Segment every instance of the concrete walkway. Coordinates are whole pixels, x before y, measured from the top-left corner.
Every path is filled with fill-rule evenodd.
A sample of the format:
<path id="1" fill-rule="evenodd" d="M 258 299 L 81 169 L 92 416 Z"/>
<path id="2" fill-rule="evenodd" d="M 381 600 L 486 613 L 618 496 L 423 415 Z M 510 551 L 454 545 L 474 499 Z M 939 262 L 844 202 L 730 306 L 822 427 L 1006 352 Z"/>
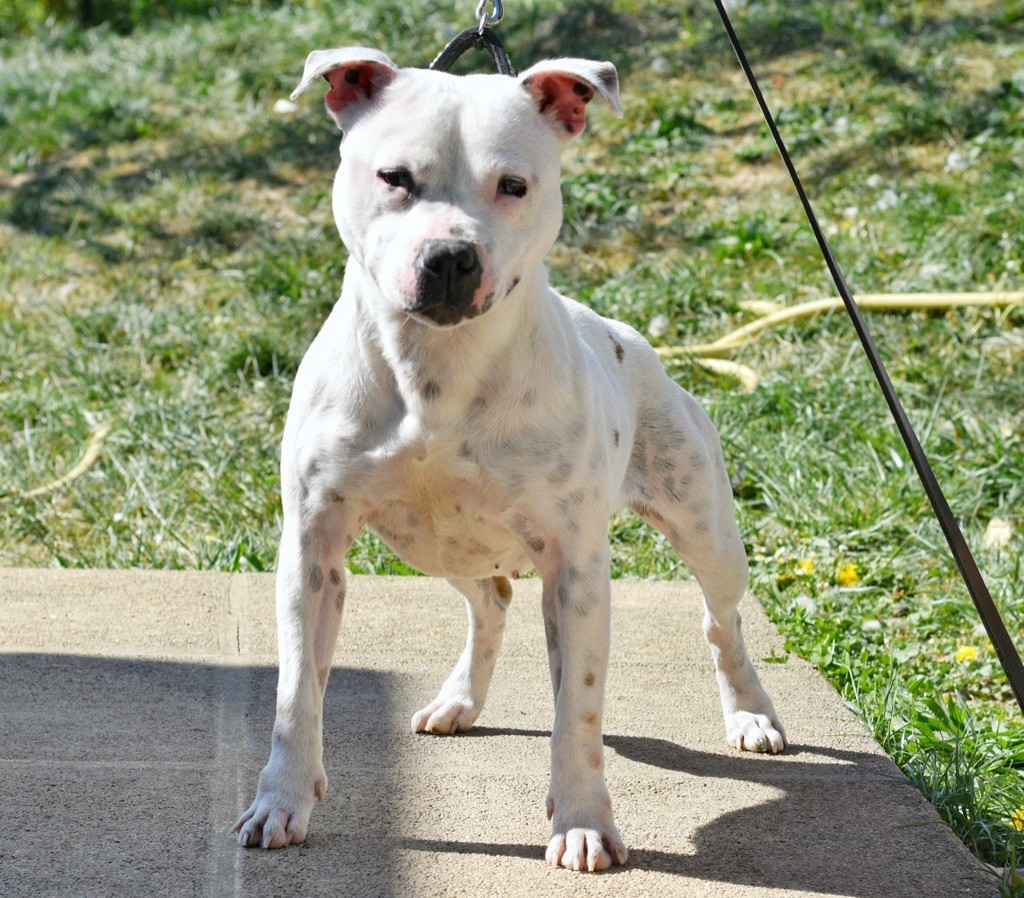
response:
<path id="1" fill-rule="evenodd" d="M 851 896 L 855 898 L 993 896 L 997 887 L 878 748 L 828 685 L 803 662 L 762 663 L 782 642 L 753 601 L 744 603 L 748 644 L 787 727 L 793 747 L 779 758 L 739 754 L 726 746 L 709 658 L 701 638 L 699 598 L 690 584 L 614 583 L 613 646 L 606 719 L 606 771 L 621 830 L 631 851 L 628 867 L 589 876 L 548 868 L 543 861 L 552 708 L 537 580 L 517 582 L 503 651 L 487 706 L 475 730 L 460 737 L 411 736 L 407 721 L 433 695 L 462 649 L 465 621 L 462 600 L 443 582 L 425 579 L 353 578 L 325 709 L 325 762 L 331 785 L 303 846 L 270 853 L 239 848 L 228 829 L 249 801 L 269 748 L 276 683 L 272 576 L 194 573 L 14 571 L 0 571 L 0 788 L 5 818 L 0 846 L 0 896 L 18 896 L 384 896 L 637 896 Z"/>

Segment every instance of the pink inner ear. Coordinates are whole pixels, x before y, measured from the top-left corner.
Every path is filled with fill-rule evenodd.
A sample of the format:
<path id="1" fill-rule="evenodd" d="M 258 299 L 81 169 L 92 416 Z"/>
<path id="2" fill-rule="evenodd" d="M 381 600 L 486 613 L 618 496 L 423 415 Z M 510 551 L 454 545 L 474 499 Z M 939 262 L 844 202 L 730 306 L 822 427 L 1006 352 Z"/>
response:
<path id="1" fill-rule="evenodd" d="M 367 99 L 372 95 L 372 68 L 369 64 L 357 64 L 339 67 L 328 72 L 323 76 L 332 86 L 325 99 L 327 108 L 333 113 L 337 113 L 350 104 Z"/>
<path id="2" fill-rule="evenodd" d="M 585 83 L 565 74 L 538 74 L 532 80 L 541 97 L 540 110 L 543 113 L 553 108 L 556 117 L 563 125 L 567 133 L 574 136 L 579 134 L 584 129 L 586 122 L 586 106 L 594 96 L 594 89 Z"/>

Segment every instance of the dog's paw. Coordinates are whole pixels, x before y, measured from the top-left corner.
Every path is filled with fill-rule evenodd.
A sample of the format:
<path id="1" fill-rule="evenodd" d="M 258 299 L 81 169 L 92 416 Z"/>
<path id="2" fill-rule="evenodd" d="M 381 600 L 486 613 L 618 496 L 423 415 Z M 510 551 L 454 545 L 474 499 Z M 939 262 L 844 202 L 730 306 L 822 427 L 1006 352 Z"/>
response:
<path id="1" fill-rule="evenodd" d="M 628 851 L 618 831 L 613 824 L 599 827 L 580 826 L 563 828 L 556 826 L 546 852 L 546 859 L 549 864 L 556 867 L 561 866 L 571 870 L 593 872 L 607 869 L 614 864 L 625 864 L 628 858 Z"/>
<path id="2" fill-rule="evenodd" d="M 413 733 L 422 732 L 441 735 L 449 735 L 457 732 L 469 730 L 481 711 L 479 704 L 466 697 L 455 697 L 439 695 L 435 700 L 412 716 L 411 727 Z"/>
<path id="3" fill-rule="evenodd" d="M 564 813 L 559 811 L 563 803 L 549 793 L 546 804 L 547 817 L 554 820 L 552 834 L 546 853 L 546 861 L 553 866 L 561 866 L 574 871 L 600 871 L 617 864 L 625 864 L 628 858 L 628 851 L 612 817 L 610 798 L 603 786 L 592 794 L 592 801 L 579 804 L 580 794 L 573 795 L 575 807 Z"/>
<path id="4" fill-rule="evenodd" d="M 311 781 L 307 788 L 296 787 L 286 782 L 279 782 L 272 788 L 264 788 L 264 773 L 254 802 L 235 824 L 232 830 L 238 833 L 239 844 L 244 847 L 260 847 L 264 849 L 280 848 L 305 841 L 310 816 L 315 802 L 323 799 L 327 786 L 327 777 L 323 774 Z"/>
<path id="5" fill-rule="evenodd" d="M 727 739 L 736 749 L 762 753 L 767 752 L 774 754 L 782 752 L 787 743 L 784 729 L 774 714 L 769 715 L 742 711 L 736 711 L 725 715 Z"/>

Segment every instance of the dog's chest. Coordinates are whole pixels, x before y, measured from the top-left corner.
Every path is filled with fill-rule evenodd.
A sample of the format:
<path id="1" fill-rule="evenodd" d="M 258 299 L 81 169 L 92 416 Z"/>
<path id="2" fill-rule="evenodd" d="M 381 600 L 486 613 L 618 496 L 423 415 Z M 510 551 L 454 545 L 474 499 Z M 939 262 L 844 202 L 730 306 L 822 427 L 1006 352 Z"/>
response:
<path id="1" fill-rule="evenodd" d="M 478 578 L 517 572 L 527 564 L 520 541 L 505 527 L 511 513 L 507 492 L 463 445 L 420 439 L 379 459 L 367 498 L 367 523 L 406 561 L 426 573 L 438 576 Z"/>

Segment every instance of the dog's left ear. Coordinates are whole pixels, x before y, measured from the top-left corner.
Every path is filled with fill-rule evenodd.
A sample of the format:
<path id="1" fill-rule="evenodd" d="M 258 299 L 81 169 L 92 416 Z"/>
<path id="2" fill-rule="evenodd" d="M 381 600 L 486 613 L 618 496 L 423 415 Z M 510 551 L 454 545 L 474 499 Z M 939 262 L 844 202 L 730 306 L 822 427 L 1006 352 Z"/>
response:
<path id="1" fill-rule="evenodd" d="M 561 142 L 566 143 L 583 131 L 586 123 L 586 106 L 596 93 L 603 97 L 621 118 L 622 112 L 619 102 L 617 72 L 613 64 L 573 58 L 542 61 L 519 75 L 519 81 L 537 103 L 539 112 L 551 122 Z"/>

